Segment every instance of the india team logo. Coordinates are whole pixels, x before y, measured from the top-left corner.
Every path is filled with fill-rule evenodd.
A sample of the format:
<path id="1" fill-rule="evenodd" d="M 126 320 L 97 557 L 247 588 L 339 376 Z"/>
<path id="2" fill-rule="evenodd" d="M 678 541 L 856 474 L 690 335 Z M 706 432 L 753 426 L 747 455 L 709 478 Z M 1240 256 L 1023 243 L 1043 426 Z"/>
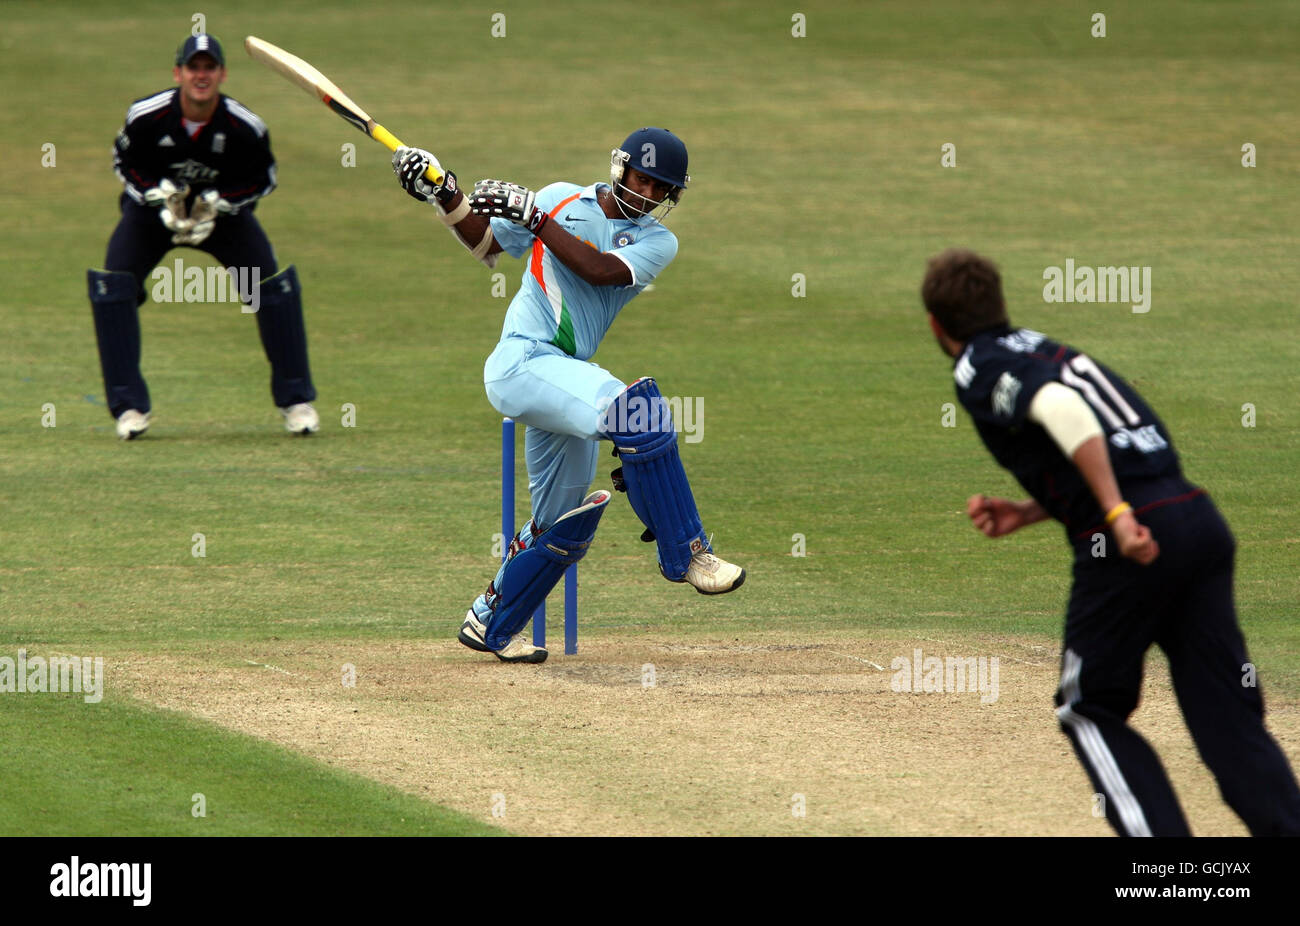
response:
<path id="1" fill-rule="evenodd" d="M 628 232 L 624 231 L 617 234 L 614 240 L 614 248 L 621 248 L 630 245 L 634 240 L 633 236 Z"/>

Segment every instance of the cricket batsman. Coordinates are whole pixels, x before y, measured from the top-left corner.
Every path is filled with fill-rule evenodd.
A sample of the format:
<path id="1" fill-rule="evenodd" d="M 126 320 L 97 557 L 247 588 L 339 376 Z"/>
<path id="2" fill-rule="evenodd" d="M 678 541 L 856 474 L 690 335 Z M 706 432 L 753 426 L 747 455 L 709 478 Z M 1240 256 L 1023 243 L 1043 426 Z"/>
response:
<path id="1" fill-rule="evenodd" d="M 316 396 L 309 369 L 299 281 L 293 265 L 279 271 L 271 244 L 253 213 L 258 201 L 276 187 L 276 169 L 266 126 L 258 116 L 218 90 L 227 75 L 223 50 L 215 36 L 190 35 L 178 49 L 172 74 L 177 86 L 133 102 L 116 140 L 114 167 L 123 185 L 120 220 L 109 241 L 103 270 L 90 269 L 87 275 L 107 403 L 119 437 L 130 441 L 145 433 L 151 422 L 151 396 L 140 370 L 141 342 L 138 308 L 146 299 L 145 281 L 166 252 L 179 245 L 211 253 L 225 268 L 240 268 L 245 279 L 257 280 L 256 291 L 240 295 L 255 308 L 260 337 L 271 368 L 271 392 L 290 433 L 307 434 L 318 430 L 319 418 L 311 403 Z"/>
<path id="2" fill-rule="evenodd" d="M 669 408 L 652 377 L 628 385 L 589 360 L 621 309 L 656 278 L 677 254 L 678 239 L 661 221 L 678 203 L 689 181 L 685 143 L 664 128 L 637 129 L 611 155 L 610 182 L 585 186 L 557 181 L 536 192 L 512 183 L 483 179 L 466 197 L 453 174 L 424 149 L 400 147 L 392 162 L 402 188 L 417 200 L 433 206 L 442 222 L 474 257 L 492 269 L 502 252 L 527 259 L 520 289 L 507 310 L 500 341 L 484 365 L 484 384 L 490 402 L 499 413 L 523 422 L 533 517 L 511 541 L 505 563 L 467 612 L 458 637 L 460 643 L 508 662 L 543 663 L 548 651 L 528 642 L 521 632 L 566 568 L 584 557 L 612 493 L 588 492 L 596 471 L 601 440 L 610 440 L 622 465 L 614 471 L 614 489 L 624 491 L 646 530 L 642 537 L 657 544 L 658 566 L 667 580 L 690 584 L 703 594 L 726 594 L 742 585 L 746 571 L 715 556 L 702 525 L 678 451 L 676 431 Z M 431 164 L 444 176 L 436 186 L 423 178 Z"/>

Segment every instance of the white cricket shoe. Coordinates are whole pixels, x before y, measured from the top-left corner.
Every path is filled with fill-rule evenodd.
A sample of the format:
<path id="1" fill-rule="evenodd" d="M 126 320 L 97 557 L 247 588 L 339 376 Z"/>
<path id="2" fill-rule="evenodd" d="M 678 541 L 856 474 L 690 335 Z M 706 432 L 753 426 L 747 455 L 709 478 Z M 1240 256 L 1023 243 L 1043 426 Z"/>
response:
<path id="1" fill-rule="evenodd" d="M 470 608 L 458 635 L 459 642 L 476 651 L 493 653 L 501 660 L 507 662 L 542 663 L 548 658 L 548 651 L 544 648 L 537 647 L 526 641 L 522 633 L 515 635 L 501 650 L 492 650 L 485 644 L 486 626 L 478 619 Z"/>
<path id="2" fill-rule="evenodd" d="M 721 594 L 732 591 L 742 585 L 746 576 L 745 569 L 725 561 L 710 552 L 699 552 L 692 556 L 684 581 L 689 582 L 702 594 Z"/>
<path id="3" fill-rule="evenodd" d="M 120 414 L 116 420 L 116 433 L 119 438 L 125 440 L 132 440 L 140 436 L 148 429 L 150 422 L 150 415 L 134 409 L 130 409 Z"/>
<path id="4" fill-rule="evenodd" d="M 319 428 L 319 417 L 312 405 L 305 403 L 301 403 L 280 409 L 281 413 L 284 418 L 286 430 L 291 433 L 304 435 L 316 432 Z"/>

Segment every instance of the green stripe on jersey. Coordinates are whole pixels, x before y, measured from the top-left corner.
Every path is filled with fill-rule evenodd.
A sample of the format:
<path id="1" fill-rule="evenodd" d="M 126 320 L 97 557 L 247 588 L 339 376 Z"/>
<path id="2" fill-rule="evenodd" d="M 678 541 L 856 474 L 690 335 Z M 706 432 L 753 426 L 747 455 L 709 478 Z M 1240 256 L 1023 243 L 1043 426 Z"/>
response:
<path id="1" fill-rule="evenodd" d="M 561 316 L 557 332 L 551 343 L 572 356 L 576 356 L 576 343 L 572 319 L 566 304 L 561 296 Z"/>

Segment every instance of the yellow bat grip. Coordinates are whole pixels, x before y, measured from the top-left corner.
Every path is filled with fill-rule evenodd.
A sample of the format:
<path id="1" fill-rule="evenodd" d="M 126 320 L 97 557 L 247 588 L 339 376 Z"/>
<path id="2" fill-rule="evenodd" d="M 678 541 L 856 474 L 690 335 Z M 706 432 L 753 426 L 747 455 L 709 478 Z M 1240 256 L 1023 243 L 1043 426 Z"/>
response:
<path id="1" fill-rule="evenodd" d="M 372 138 L 386 146 L 389 150 L 394 151 L 399 147 L 404 147 L 403 143 L 383 126 L 375 123 L 372 128 L 370 134 Z M 442 183 L 443 175 L 431 165 L 424 174 L 425 178 L 436 184 Z"/>
<path id="2" fill-rule="evenodd" d="M 403 147 L 403 143 L 384 127 L 376 123 L 373 126 L 370 133 L 371 137 L 383 144 L 393 152 L 399 147 Z"/>

